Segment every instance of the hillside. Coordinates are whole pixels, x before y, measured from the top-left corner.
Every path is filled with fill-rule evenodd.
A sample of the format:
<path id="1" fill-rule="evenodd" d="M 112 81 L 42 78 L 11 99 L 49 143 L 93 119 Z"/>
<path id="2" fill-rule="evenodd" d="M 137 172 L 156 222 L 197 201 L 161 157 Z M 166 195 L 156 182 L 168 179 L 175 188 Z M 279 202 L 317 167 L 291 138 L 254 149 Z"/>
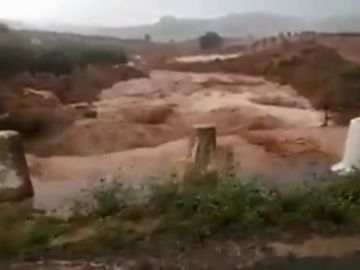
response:
<path id="1" fill-rule="evenodd" d="M 147 25 L 134 27 L 114 28 L 99 28 L 96 34 L 103 35 L 114 35 L 125 38 L 141 38 L 145 33 L 149 33 L 155 40 L 167 41 L 171 39 L 180 40 L 195 38 L 210 30 L 218 32 L 222 35 L 231 37 L 253 35 L 257 36 L 268 35 L 283 31 L 293 31 L 303 29 L 303 23 L 295 18 L 258 13 L 250 13 L 248 14 L 236 14 L 218 18 L 205 20 L 201 19 L 180 19 L 170 16 L 163 17 L 156 23 L 152 25 Z"/>
<path id="2" fill-rule="evenodd" d="M 153 39 L 158 41 L 181 40 L 197 38 L 205 32 L 210 30 L 215 31 L 226 37 L 267 36 L 277 34 L 280 32 L 311 30 L 322 32 L 360 32 L 360 16 L 354 15 L 348 16 L 334 17 L 317 20 L 307 20 L 299 18 L 261 13 L 249 13 L 245 14 L 233 14 L 222 17 L 211 19 L 182 19 L 171 16 L 162 17 L 158 22 L 151 25 L 147 25 L 131 27 L 107 28 L 106 27 L 94 29 L 96 35 L 114 36 L 124 38 L 141 38 L 147 33 L 151 35 Z"/>
<path id="3" fill-rule="evenodd" d="M 346 16 L 332 17 L 319 22 L 318 22 L 316 26 L 318 30 L 322 31 L 335 32 L 359 32 L 360 30 L 360 16 L 358 15 L 348 15 L 350 16 Z"/>
<path id="4" fill-rule="evenodd" d="M 267 36 L 286 31 L 298 31 L 311 29 L 316 31 L 339 32 L 355 32 L 360 31 L 360 16 L 356 15 L 343 16 L 314 20 L 308 20 L 293 17 L 255 12 L 254 13 L 236 14 L 232 14 L 221 17 L 208 19 L 190 18 L 177 18 L 173 16 L 163 16 L 159 21 L 152 24 L 126 27 L 86 26 L 48 22 L 18 22 L 6 21 L 12 28 L 19 29 L 33 29 L 60 32 L 76 33 L 86 35 L 93 35 L 114 37 L 126 39 L 143 39 L 145 34 L 150 34 L 153 40 L 167 42 L 171 40 L 177 41 L 197 38 L 205 32 L 210 30 L 215 31 L 226 37 Z"/>

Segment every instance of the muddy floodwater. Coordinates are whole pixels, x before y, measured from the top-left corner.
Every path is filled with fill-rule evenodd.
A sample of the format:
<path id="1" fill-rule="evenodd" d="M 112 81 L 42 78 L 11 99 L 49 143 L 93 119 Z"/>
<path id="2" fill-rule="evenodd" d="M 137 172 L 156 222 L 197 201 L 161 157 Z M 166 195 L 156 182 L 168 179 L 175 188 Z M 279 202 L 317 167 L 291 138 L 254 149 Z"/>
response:
<path id="1" fill-rule="evenodd" d="M 29 151 L 28 156 L 35 192 L 33 207 L 51 212 L 66 212 L 76 201 L 84 201 L 89 193 L 110 175 L 120 174 L 116 181 L 132 185 L 149 185 L 149 177 L 160 175 L 166 182 L 166 174 L 170 171 L 183 172 L 185 161 L 188 156 L 190 135 L 194 124 L 209 123 L 216 125 L 219 154 L 224 162 L 228 156 L 220 149 L 232 149 L 235 163 L 241 174 L 264 175 L 267 182 L 280 186 L 290 184 L 297 184 L 328 172 L 332 165 L 339 161 L 346 135 L 346 128 L 340 127 L 321 128 L 322 113 L 313 109 L 310 103 L 289 86 L 283 86 L 258 77 L 221 73 L 198 74 L 194 73 L 162 71 L 152 71 L 149 77 L 122 82 L 102 91 L 98 100 L 93 105 L 97 112 L 97 119 L 77 119 L 73 125 L 62 132 L 46 139 L 32 142 L 33 152 Z"/>
<path id="2" fill-rule="evenodd" d="M 276 186 L 281 187 L 287 186 L 300 185 L 305 182 L 317 181 L 319 177 L 327 175 L 334 160 L 323 155 L 304 155 L 303 157 L 289 158 L 287 160 L 277 164 L 267 163 L 258 165 L 260 171 L 246 170 L 239 170 L 240 179 L 248 180 L 249 179 L 258 179 L 262 182 Z M 72 179 L 60 181 L 46 180 L 41 181 L 34 179 L 35 196 L 31 202 L 35 209 L 44 210 L 53 215 L 66 215 L 70 214 L 72 208 L 75 204 L 80 202 L 85 203 L 91 201 L 91 197 L 95 190 L 101 185 L 104 178 L 100 177 L 93 179 Z M 130 185 L 144 185 L 151 184 L 150 179 L 151 173 L 142 179 L 141 176 L 137 177 L 129 176 L 129 178 L 125 177 L 120 177 L 115 181 Z M 157 174 L 162 175 L 161 171 L 155 171 L 153 175 Z M 163 176 L 165 179 L 168 173 L 164 172 Z M 136 166 L 133 170 L 136 171 Z"/>

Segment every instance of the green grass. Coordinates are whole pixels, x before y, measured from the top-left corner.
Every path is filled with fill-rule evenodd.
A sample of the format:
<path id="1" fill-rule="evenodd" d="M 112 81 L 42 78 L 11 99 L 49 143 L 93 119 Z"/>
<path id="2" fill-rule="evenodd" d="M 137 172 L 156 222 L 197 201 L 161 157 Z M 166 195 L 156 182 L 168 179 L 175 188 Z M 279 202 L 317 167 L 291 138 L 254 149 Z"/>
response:
<path id="1" fill-rule="evenodd" d="M 115 184 L 105 185 L 94 193 L 94 207 L 86 215 L 81 217 L 85 222 L 84 226 L 94 228 L 95 235 L 79 244 L 86 245 L 86 252 L 98 250 L 117 250 L 125 248 L 135 242 L 150 236 L 153 239 L 157 237 L 165 237 L 169 234 L 183 240 L 200 241 L 219 235 L 247 235 L 277 232 L 292 232 L 316 229 L 320 232 L 327 229 L 333 229 L 338 230 L 350 228 L 359 228 L 360 222 L 360 173 L 345 177 L 329 176 L 325 179 L 316 179 L 316 184 L 281 191 L 262 186 L 257 183 L 246 181 L 238 177 L 221 176 L 216 185 L 195 186 L 173 183 L 158 185 L 148 189 L 131 189 Z M 67 221 L 41 216 L 32 217 L 15 215 L 13 211 L 0 210 L 0 257 L 17 256 L 29 253 L 41 253 L 53 238 L 71 230 L 72 226 L 79 220 L 75 217 Z M 158 221 L 154 229 L 145 232 L 137 231 L 135 224 L 144 224 L 149 221 Z"/>
<path id="2" fill-rule="evenodd" d="M 57 236 L 68 231 L 70 226 L 65 221 L 58 219 L 44 216 L 32 217 L 27 212 L 17 213 L 8 209 L 0 209 L 0 258 L 16 257 L 39 252 L 47 247 L 50 241 Z"/>
<path id="3" fill-rule="evenodd" d="M 122 195 L 122 186 L 113 183 L 108 186 L 104 186 L 98 189 L 94 194 L 95 205 L 93 209 L 93 213 L 97 216 L 103 218 L 114 215 L 118 213 L 125 208 L 126 203 Z"/>

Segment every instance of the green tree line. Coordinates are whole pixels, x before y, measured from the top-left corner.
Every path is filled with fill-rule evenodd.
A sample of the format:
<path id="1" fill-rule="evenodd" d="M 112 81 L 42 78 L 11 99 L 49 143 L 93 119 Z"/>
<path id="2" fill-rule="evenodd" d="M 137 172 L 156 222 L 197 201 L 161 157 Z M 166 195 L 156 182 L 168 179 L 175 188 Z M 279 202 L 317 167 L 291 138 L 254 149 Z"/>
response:
<path id="1" fill-rule="evenodd" d="M 77 67 L 83 67 L 92 64 L 122 64 L 127 62 L 127 57 L 123 49 L 113 47 L 88 45 L 85 43 L 60 42 L 56 45 L 49 46 L 41 45 L 31 45 L 30 42 L 25 42 L 21 39 L 18 40 L 5 37 L 0 38 L 0 76 L 14 76 L 23 72 L 40 73 L 51 73 L 56 75 L 69 74 Z"/>

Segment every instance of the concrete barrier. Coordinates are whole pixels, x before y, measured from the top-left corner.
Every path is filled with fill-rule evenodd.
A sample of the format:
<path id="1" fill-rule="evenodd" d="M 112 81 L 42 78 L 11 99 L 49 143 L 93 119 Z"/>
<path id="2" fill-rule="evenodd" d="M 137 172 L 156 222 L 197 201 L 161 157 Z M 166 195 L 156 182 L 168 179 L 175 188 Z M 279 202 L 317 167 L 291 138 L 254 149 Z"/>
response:
<path id="1" fill-rule="evenodd" d="M 360 169 L 360 118 L 356 118 L 351 120 L 345 147 L 344 155 L 342 161 L 332 167 L 332 171 L 343 174 L 347 174 L 352 172 L 357 169 Z"/>
<path id="2" fill-rule="evenodd" d="M 191 158 L 195 165 L 199 170 L 206 170 L 216 149 L 216 126 L 209 124 L 205 124 L 201 125 L 194 125 L 194 138 L 192 147 Z"/>
<path id="3" fill-rule="evenodd" d="M 211 165 L 212 165 L 217 146 L 216 137 L 216 126 L 209 124 L 203 124 L 199 125 L 195 125 L 193 128 L 193 134 L 191 139 L 190 148 L 190 154 L 186 164 L 185 169 L 183 176 L 183 182 L 194 185 L 214 185 L 217 181 L 217 173 Z"/>
<path id="4" fill-rule="evenodd" d="M 21 138 L 18 132 L 12 131 L 0 131 L 0 202 L 15 201 L 25 199 L 34 195 L 33 187 L 30 179 L 29 172 L 22 144 Z"/>

